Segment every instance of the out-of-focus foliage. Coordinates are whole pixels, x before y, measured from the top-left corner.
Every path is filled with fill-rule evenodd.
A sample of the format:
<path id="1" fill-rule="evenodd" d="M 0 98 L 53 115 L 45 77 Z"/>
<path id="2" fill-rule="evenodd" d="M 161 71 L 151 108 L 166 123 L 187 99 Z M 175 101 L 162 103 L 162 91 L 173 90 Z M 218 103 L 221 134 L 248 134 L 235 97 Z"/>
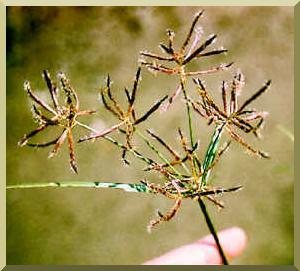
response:
<path id="1" fill-rule="evenodd" d="M 132 162 L 131 167 L 124 167 L 120 159 L 120 153 L 114 146 L 100 139 L 93 143 L 82 143 L 76 147 L 80 175 L 72 174 L 67 163 L 68 153 L 65 146 L 58 157 L 53 160 L 46 159 L 49 150 L 37 150 L 17 147 L 17 143 L 24 133 L 34 128 L 31 119 L 30 105 L 23 90 L 23 82 L 27 79 L 39 95 L 44 96 L 47 91 L 40 72 L 47 68 L 53 76 L 59 71 L 65 72 L 78 92 L 83 107 L 97 109 L 98 113 L 90 119 L 91 125 L 99 129 L 107 127 L 113 122 L 97 99 L 99 90 L 108 72 L 112 75 L 114 92 L 122 102 L 123 86 L 131 86 L 136 69 L 139 51 L 146 49 L 158 52 L 157 44 L 165 38 L 165 29 L 172 28 L 176 33 L 175 38 L 182 40 L 189 27 L 193 15 L 199 8 L 192 7 L 8 7 L 7 14 L 7 184 L 41 181 L 86 180 L 136 182 L 145 176 L 140 162 Z M 193 64 L 198 67 L 209 67 L 221 61 L 225 62 L 234 61 L 236 66 L 247 76 L 243 96 L 248 97 L 267 79 L 273 79 L 272 89 L 255 103 L 256 107 L 270 112 L 263 134 L 265 138 L 255 144 L 271 153 L 272 159 L 268 161 L 245 155 L 242 148 L 234 144 L 214 171 L 214 183 L 226 186 L 241 184 L 246 188 L 239 193 L 225 196 L 226 209 L 218 213 L 212 205 L 210 211 L 218 229 L 236 225 L 243 227 L 248 234 L 249 243 L 244 255 L 232 262 L 238 264 L 293 264 L 293 143 L 278 126 L 293 132 L 293 9 L 286 7 L 207 7 L 204 18 L 200 21 L 206 35 L 217 32 L 219 39 L 217 44 L 229 49 L 229 55 Z M 7 264 L 137 264 L 163 253 L 172 248 L 196 240 L 208 232 L 197 205 L 186 201 L 175 220 L 158 228 L 150 235 L 146 232 L 146 226 L 157 208 L 168 208 L 173 203 L 164 198 L 141 194 L 131 194 L 108 190 L 68 189 L 38 189 L 7 192 Z M 159 98 L 174 91 L 176 83 L 172 77 L 164 76 L 155 77 L 143 70 L 141 86 L 137 94 L 138 110 L 142 111 Z M 166 114 L 157 114 L 150 119 L 149 124 L 175 147 L 179 146 L 176 131 L 178 126 L 186 129 L 185 111 L 177 100 Z M 194 124 L 201 143 L 200 149 L 201 155 L 205 151 L 211 132 L 202 119 L 194 116 Z M 230 72 L 224 72 L 204 78 L 209 89 L 219 97 L 221 80 L 231 78 Z M 149 173 L 147 179 L 156 182 L 161 181 Z M 42 134 L 40 138 L 51 138 L 52 134 Z M 74 134 L 78 136 L 87 133 L 83 130 Z M 190 83 L 190 92 L 194 93 L 194 86 Z"/>

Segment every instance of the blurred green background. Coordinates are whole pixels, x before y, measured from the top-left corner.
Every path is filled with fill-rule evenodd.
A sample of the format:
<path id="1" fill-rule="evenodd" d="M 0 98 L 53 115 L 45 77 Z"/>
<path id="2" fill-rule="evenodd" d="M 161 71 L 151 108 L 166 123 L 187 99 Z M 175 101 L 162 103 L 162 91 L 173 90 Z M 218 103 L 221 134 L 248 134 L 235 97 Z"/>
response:
<path id="1" fill-rule="evenodd" d="M 176 31 L 175 44 L 181 45 L 197 7 L 7 7 L 7 184 L 46 181 L 104 181 L 137 182 L 145 177 L 154 182 L 162 181 L 158 176 L 144 173 L 142 169 L 144 165 L 132 159 L 131 167 L 124 167 L 117 148 L 102 140 L 75 145 L 80 174 L 76 175 L 69 170 L 67 146 L 63 147 L 57 158 L 50 160 L 46 158 L 50 149 L 37 150 L 26 147 L 20 148 L 16 145 L 20 138 L 35 127 L 31 117 L 30 104 L 23 90 L 23 80 L 29 80 L 36 93 L 42 97 L 47 97 L 46 87 L 41 75 L 42 69 L 48 69 L 54 78 L 57 71 L 64 71 L 78 92 L 82 109 L 91 108 L 99 110 L 96 116 L 82 120 L 100 130 L 116 122 L 97 99 L 99 88 L 108 72 L 114 81 L 113 92 L 124 103 L 123 88 L 132 86 L 140 50 L 159 52 L 157 44 L 165 39 L 165 29 L 170 28 Z M 242 256 L 231 262 L 235 264 L 293 264 L 293 143 L 281 128 L 293 132 L 293 7 L 205 7 L 205 17 L 200 20 L 205 36 L 216 32 L 219 38 L 215 46 L 229 48 L 229 55 L 209 58 L 193 63 L 193 70 L 210 67 L 220 62 L 235 62 L 232 72 L 239 68 L 245 74 L 246 84 L 243 97 L 248 97 L 261 86 L 266 79 L 273 79 L 272 90 L 255 102 L 256 109 L 270 111 L 261 142 L 247 136 L 247 141 L 269 152 L 272 157 L 271 161 L 245 155 L 243 148 L 234 143 L 218 165 L 213 175 L 215 184 L 228 187 L 238 184 L 246 186 L 241 192 L 223 196 L 227 208 L 219 212 L 208 202 L 209 209 L 218 229 L 235 226 L 244 228 L 248 236 L 248 246 Z M 139 264 L 178 246 L 194 241 L 209 232 L 196 202 L 185 201 L 176 218 L 169 223 L 162 224 L 149 235 L 145 227 L 158 209 L 165 211 L 174 203 L 160 196 L 130 193 L 112 190 L 76 189 L 32 189 L 7 191 L 7 264 Z M 142 129 L 150 126 L 179 151 L 176 129 L 179 125 L 187 132 L 185 111 L 179 98 L 166 114 L 156 113 Z M 155 100 L 175 90 L 176 78 L 162 75 L 155 77 L 143 69 L 143 80 L 137 95 L 137 112 L 144 112 Z M 200 155 L 204 154 L 212 129 L 201 119 L 194 115 L 194 125 L 201 143 Z M 214 96 L 219 97 L 221 80 L 231 78 L 231 72 L 223 72 L 205 77 L 206 83 Z M 54 131 L 50 130 L 35 139 L 41 141 L 54 137 Z M 83 130 L 76 129 L 76 138 L 87 133 Z M 194 87 L 189 83 L 190 93 L 194 93 Z M 144 149 L 138 140 L 137 145 Z"/>

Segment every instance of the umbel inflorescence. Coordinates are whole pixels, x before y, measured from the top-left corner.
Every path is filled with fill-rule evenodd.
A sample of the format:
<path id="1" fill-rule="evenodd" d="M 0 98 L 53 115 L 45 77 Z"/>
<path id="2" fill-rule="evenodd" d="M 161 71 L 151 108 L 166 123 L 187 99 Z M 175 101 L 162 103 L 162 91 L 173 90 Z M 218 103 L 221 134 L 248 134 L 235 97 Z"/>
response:
<path id="1" fill-rule="evenodd" d="M 111 87 L 112 81 L 108 74 L 104 87 L 99 91 L 103 105 L 108 112 L 114 115 L 117 120 L 109 128 L 99 131 L 79 121 L 79 117 L 94 114 L 96 110 L 79 110 L 79 98 L 64 73 L 58 73 L 59 86 L 52 82 L 48 70 L 42 73 L 49 91 L 52 102 L 51 106 L 35 95 L 27 80 L 23 86 L 33 103 L 32 108 L 33 116 L 37 123 L 37 128 L 24 136 L 19 142 L 19 146 L 25 146 L 41 148 L 53 145 L 49 157 L 53 157 L 59 150 L 64 141 L 68 141 L 71 168 L 78 173 L 75 157 L 74 144 L 91 140 L 102 139 L 112 143 L 120 149 L 122 159 L 126 165 L 130 165 L 127 154 L 143 161 L 147 166 L 142 170 L 158 172 L 166 182 L 158 184 L 154 181 L 145 179 L 133 184 L 102 182 L 59 182 L 17 185 L 12 185 L 7 188 L 48 187 L 52 186 L 73 187 L 119 188 L 129 192 L 139 192 L 159 194 L 173 200 L 175 204 L 165 213 L 158 211 L 157 218 L 151 220 L 148 226 L 149 232 L 155 226 L 162 222 L 171 220 L 180 208 L 183 199 L 190 199 L 198 201 L 204 214 L 205 210 L 204 199 L 208 200 L 220 208 L 224 207 L 224 203 L 217 198 L 222 194 L 240 190 L 242 186 L 238 185 L 228 188 L 219 187 L 210 183 L 210 174 L 222 156 L 228 149 L 232 139 L 244 147 L 247 153 L 263 158 L 269 158 L 268 154 L 249 145 L 241 134 L 252 134 L 258 138 L 268 112 L 258 111 L 249 106 L 270 87 L 271 81 L 268 81 L 252 95 L 239 104 L 240 96 L 245 83 L 244 77 L 241 72 L 236 72 L 231 82 L 221 81 L 222 105 L 218 104 L 213 98 L 203 81 L 203 77 L 218 72 L 225 72 L 232 67 L 233 63 L 223 64 L 204 70 L 190 70 L 189 63 L 194 62 L 228 52 L 223 48 L 211 48 L 218 37 L 214 34 L 203 40 L 203 30 L 196 25 L 204 12 L 200 11 L 196 14 L 186 37 L 178 49 L 175 45 L 175 32 L 167 29 L 167 43 L 159 43 L 163 54 L 153 53 L 145 50 L 140 52 L 139 66 L 131 89 L 124 88 L 123 92 L 127 99 L 126 108 L 114 98 Z M 139 130 L 139 123 L 146 122 L 160 107 L 166 112 L 172 103 L 182 93 L 182 100 L 186 108 L 188 132 L 179 127 L 174 133 L 179 135 L 179 142 L 180 149 L 175 150 L 161 137 L 149 128 L 145 131 Z M 177 77 L 177 83 L 174 87 L 175 91 L 170 95 L 163 96 L 148 107 L 148 111 L 138 114 L 135 110 L 136 97 L 141 87 L 141 74 L 144 68 L 156 74 L 162 73 Z M 198 140 L 194 138 L 192 117 L 195 112 L 195 121 L 206 120 L 208 125 L 214 125 L 214 131 L 202 160 L 199 156 L 199 147 Z M 32 143 L 31 140 L 35 135 L 52 126 L 58 126 L 62 128 L 62 132 L 53 141 L 42 143 Z M 133 137 L 139 137 L 157 156 L 156 160 L 143 154 L 133 142 Z M 90 132 L 73 141 L 72 131 L 78 125 Z M 206 213 L 205 219 L 218 245 L 218 239 Z M 120 133 L 124 136 L 124 141 L 120 142 L 114 138 L 114 133 Z M 220 142 L 225 131 L 229 139 L 221 147 Z M 194 84 L 193 89 L 187 89 L 187 81 L 190 77 Z M 57 96 L 58 92 L 62 92 L 65 96 L 59 100 Z M 195 93 L 198 98 L 192 98 L 191 92 Z M 219 244 L 219 250 L 222 256 L 222 249 Z M 225 255 L 222 262 L 226 263 Z M 166 151 L 169 155 L 163 155 Z"/>
<path id="2" fill-rule="evenodd" d="M 52 81 L 48 71 L 44 70 L 43 75 L 44 78 L 49 91 L 52 102 L 52 106 L 48 105 L 45 101 L 36 96 L 31 88 L 29 81 L 24 82 L 24 89 L 33 102 L 32 109 L 33 119 L 37 122 L 38 126 L 36 129 L 24 135 L 22 139 L 17 143 L 21 146 L 27 146 L 40 148 L 54 145 L 53 150 L 49 153 L 49 158 L 53 157 L 57 154 L 65 140 L 67 139 L 69 149 L 71 169 L 77 173 L 77 167 L 74 150 L 74 144 L 72 131 L 76 126 L 81 124 L 76 118 L 80 116 L 90 115 L 97 112 L 93 110 L 79 110 L 79 99 L 74 89 L 70 84 L 64 73 L 59 73 L 58 76 L 60 80 L 60 87 L 57 87 Z M 61 134 L 53 140 L 43 143 L 30 143 L 29 141 L 32 137 L 51 126 L 58 126 L 62 128 Z M 58 98 L 58 92 L 64 92 L 65 98 L 63 103 L 59 103 Z"/>

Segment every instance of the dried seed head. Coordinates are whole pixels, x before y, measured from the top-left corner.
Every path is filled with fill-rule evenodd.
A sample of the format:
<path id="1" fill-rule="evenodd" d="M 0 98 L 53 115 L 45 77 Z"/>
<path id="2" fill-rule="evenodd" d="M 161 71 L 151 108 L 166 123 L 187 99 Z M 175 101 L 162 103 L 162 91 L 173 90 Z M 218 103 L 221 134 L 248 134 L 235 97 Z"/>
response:
<path id="1" fill-rule="evenodd" d="M 75 119 L 79 116 L 89 115 L 94 113 L 96 111 L 90 110 L 79 111 L 79 103 L 77 95 L 74 89 L 70 86 L 69 82 L 64 73 L 60 72 L 57 74 L 67 99 L 67 106 L 59 106 L 57 98 L 57 89 L 55 85 L 51 80 L 50 73 L 45 69 L 42 74 L 52 99 L 53 107 L 49 105 L 45 100 L 35 95 L 31 88 L 29 81 L 24 81 L 24 89 L 27 93 L 30 99 L 33 101 L 32 110 L 34 120 L 37 121 L 39 126 L 34 130 L 25 135 L 18 143 L 21 146 L 27 145 L 31 147 L 42 148 L 54 145 L 54 149 L 49 153 L 49 159 L 57 154 L 65 140 L 68 139 L 69 144 L 70 164 L 73 171 L 77 174 L 77 168 L 74 151 L 74 145 L 72 135 L 72 129 L 79 124 L 86 129 L 92 129 L 88 126 L 80 123 Z M 28 141 L 37 134 L 52 126 L 62 127 L 63 130 L 60 136 L 48 142 L 42 143 L 32 143 Z M 43 112 L 46 111 L 47 115 Z"/>
<path id="2" fill-rule="evenodd" d="M 213 73 L 225 70 L 231 66 L 231 63 L 229 64 L 212 68 L 205 71 L 196 71 L 184 72 L 184 66 L 194 59 L 199 58 L 203 56 L 211 56 L 227 52 L 227 50 L 223 48 L 206 52 L 205 53 L 205 49 L 216 42 L 217 36 L 216 34 L 211 34 L 197 49 L 197 45 L 200 39 L 203 34 L 203 28 L 196 25 L 199 19 L 203 15 L 204 9 L 195 14 L 193 21 L 185 39 L 182 45 L 178 51 L 174 50 L 173 44 L 174 32 L 170 30 L 167 30 L 167 33 L 169 40 L 168 46 L 164 43 L 160 43 L 159 47 L 163 53 L 168 56 L 159 55 L 145 51 L 139 52 L 143 57 L 151 58 L 154 62 L 145 61 L 144 58 L 138 61 L 156 76 L 159 72 L 167 74 L 172 74 L 182 76 L 188 76 L 201 75 Z M 160 61 L 167 61 L 168 63 L 172 62 L 176 65 L 168 66 L 160 63 Z M 187 49 L 190 42 L 193 36 L 194 36 L 192 43 L 188 50 Z"/>

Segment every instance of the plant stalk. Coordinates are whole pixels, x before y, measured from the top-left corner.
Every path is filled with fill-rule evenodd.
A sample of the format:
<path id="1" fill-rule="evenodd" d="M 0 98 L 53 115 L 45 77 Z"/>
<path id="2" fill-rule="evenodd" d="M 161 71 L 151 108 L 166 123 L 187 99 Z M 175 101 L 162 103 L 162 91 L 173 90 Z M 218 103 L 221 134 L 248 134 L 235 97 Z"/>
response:
<path id="1" fill-rule="evenodd" d="M 210 172 L 209 168 L 212 164 L 213 163 L 217 153 L 218 147 L 223 130 L 224 126 L 224 124 L 220 124 L 222 125 L 216 127 L 211 139 L 211 141 L 207 149 L 204 162 L 203 165 L 203 174 L 201 182 L 201 185 L 206 185 Z M 227 260 L 221 245 L 216 231 L 212 221 L 206 208 L 204 201 L 199 196 L 198 202 L 203 214 L 205 218 L 206 223 L 215 241 L 221 258 L 224 265 L 229 265 L 228 260 Z"/>
<path id="2" fill-rule="evenodd" d="M 203 214 L 205 218 L 206 223 L 210 231 L 213 236 L 215 241 L 220 255 L 222 260 L 222 263 L 225 265 L 229 265 L 228 261 L 223 250 L 219 240 L 218 236 L 208 212 L 206 208 L 205 204 L 201 198 L 202 197 L 199 197 L 198 202 Z"/>
<path id="3" fill-rule="evenodd" d="M 221 258 L 224 265 L 229 265 L 229 264 L 223 251 L 221 244 L 220 244 L 218 236 L 212 221 L 206 208 L 205 204 L 201 198 L 202 197 L 199 197 L 198 202 L 205 219 L 205 220 L 210 232 L 212 235 L 215 241 Z M 214 160 L 216 151 L 217 151 L 219 139 L 220 139 L 221 133 L 223 127 L 218 127 L 217 126 L 216 130 L 213 135 L 213 138 L 217 136 L 218 137 L 216 140 L 212 140 L 210 144 L 209 145 L 208 150 L 206 154 L 205 160 L 207 160 L 207 155 L 211 156 L 212 158 L 207 161 L 204 166 L 203 171 L 204 171 L 204 173 Z M 182 68 L 182 71 L 180 79 L 183 93 L 185 100 L 187 114 L 189 127 L 189 133 L 191 145 L 192 149 L 194 144 L 192 124 L 192 119 L 190 107 L 187 101 L 187 94 L 185 89 L 185 85 L 186 79 L 184 75 L 184 68 Z M 202 186 L 204 180 L 206 184 L 206 180 L 209 175 L 209 174 L 205 173 L 206 176 L 203 178 L 201 178 L 201 184 Z M 211 155 L 210 149 L 213 148 L 213 155 Z M 221 130 L 218 134 L 218 128 Z"/>

